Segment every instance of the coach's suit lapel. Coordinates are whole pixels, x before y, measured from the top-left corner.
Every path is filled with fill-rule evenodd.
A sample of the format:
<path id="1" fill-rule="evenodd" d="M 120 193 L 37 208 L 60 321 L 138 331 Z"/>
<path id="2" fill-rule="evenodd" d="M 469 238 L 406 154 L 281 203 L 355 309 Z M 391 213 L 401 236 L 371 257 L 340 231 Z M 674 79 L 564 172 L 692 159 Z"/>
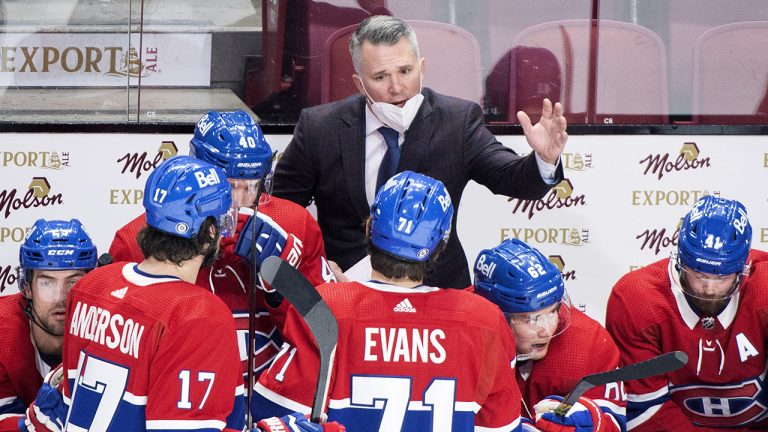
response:
<path id="1" fill-rule="evenodd" d="M 348 109 L 342 114 L 342 125 L 338 132 L 343 170 L 349 195 L 354 209 L 363 220 L 367 219 L 370 212 L 365 191 L 365 126 L 364 99 L 356 96 L 348 105 Z"/>
<path id="2" fill-rule="evenodd" d="M 402 147 L 401 157 L 398 166 L 398 172 L 409 170 L 417 172 L 422 171 L 419 166 L 423 158 L 431 151 L 429 147 L 434 130 L 434 126 L 431 121 L 430 116 L 433 110 L 428 98 L 425 98 L 414 120 L 406 133 L 405 140 Z"/>

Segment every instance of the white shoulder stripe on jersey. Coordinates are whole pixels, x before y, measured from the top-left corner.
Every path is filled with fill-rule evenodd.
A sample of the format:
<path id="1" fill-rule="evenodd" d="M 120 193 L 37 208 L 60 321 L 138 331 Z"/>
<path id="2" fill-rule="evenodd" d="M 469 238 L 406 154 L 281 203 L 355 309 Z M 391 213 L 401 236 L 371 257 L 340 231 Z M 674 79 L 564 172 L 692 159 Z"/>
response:
<path id="1" fill-rule="evenodd" d="M 9 397 L 3 398 L 0 399 L 0 407 L 12 404 L 16 399 L 17 401 L 17 397 L 13 396 Z"/>
<path id="2" fill-rule="evenodd" d="M 504 432 L 516 429 L 520 424 L 520 419 L 519 417 L 510 424 L 496 428 L 485 427 L 479 426 L 475 426 L 474 429 L 475 432 Z"/>
<path id="3" fill-rule="evenodd" d="M 146 420 L 146 430 L 182 430 L 205 429 L 215 429 L 222 430 L 226 425 L 225 421 L 215 420 Z"/>
<path id="4" fill-rule="evenodd" d="M 653 392 L 642 394 L 627 394 L 627 400 L 630 402 L 645 402 L 649 401 L 663 397 L 667 395 L 669 391 L 667 387 L 663 387 L 658 390 Z"/>
<path id="5" fill-rule="evenodd" d="M 662 405 L 654 405 L 640 414 L 636 417 L 630 420 L 628 419 L 626 426 L 628 430 L 632 429 L 643 423 L 649 419 L 654 415 L 661 409 Z"/>
<path id="6" fill-rule="evenodd" d="M 245 391 L 244 384 L 240 384 L 242 385 L 237 386 L 235 390 L 235 394 L 236 398 L 238 396 L 245 395 Z"/>
<path id="7" fill-rule="evenodd" d="M 620 415 L 625 415 L 626 411 L 625 407 L 620 406 L 610 401 L 602 399 L 592 399 L 599 407 L 608 409 L 613 412 Z"/>
<path id="8" fill-rule="evenodd" d="M 126 391 L 122 399 L 127 402 L 133 405 L 141 406 L 145 406 L 147 402 L 147 396 L 138 396 Z"/>
<path id="9" fill-rule="evenodd" d="M 310 414 L 311 408 L 302 404 L 282 396 L 265 387 L 261 384 L 257 382 L 254 386 L 254 390 L 263 397 L 274 403 L 296 412 L 300 412 L 303 414 Z"/>

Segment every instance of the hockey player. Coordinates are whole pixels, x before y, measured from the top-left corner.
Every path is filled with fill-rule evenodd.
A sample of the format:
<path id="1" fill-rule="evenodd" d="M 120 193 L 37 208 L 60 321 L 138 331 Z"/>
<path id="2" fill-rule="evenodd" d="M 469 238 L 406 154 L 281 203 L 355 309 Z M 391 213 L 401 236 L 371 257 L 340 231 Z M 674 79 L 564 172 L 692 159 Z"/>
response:
<path id="1" fill-rule="evenodd" d="M 233 206 L 239 209 L 237 229 L 234 236 L 222 239 L 222 254 L 211 266 L 203 267 L 197 277 L 196 284 L 207 288 L 225 301 L 235 318 L 240 342 L 240 356 L 245 377 L 247 371 L 248 291 L 251 281 L 250 259 L 252 239 L 252 228 L 249 223 L 261 179 L 269 176 L 272 164 L 272 151 L 260 128 L 244 111 L 228 112 L 210 111 L 198 121 L 190 145 L 190 155 L 219 167 L 224 171 L 233 191 Z M 270 196 L 267 191 L 261 195 L 256 220 L 258 263 L 270 255 L 278 255 L 296 267 L 314 285 L 335 280 L 325 258 L 323 239 L 316 221 L 305 208 L 286 200 Z M 265 303 L 265 297 L 273 297 L 275 306 L 279 305 L 279 296 L 261 294 L 256 297 L 256 321 L 255 372 L 263 370 L 278 351 L 282 342 Z M 136 235 L 146 222 L 142 214 L 117 231 L 109 250 L 115 261 L 139 262 L 144 258 L 136 242 Z M 272 313 L 280 311 L 273 308 Z"/>
<path id="2" fill-rule="evenodd" d="M 564 418 L 551 412 L 585 375 L 616 369 L 619 361 L 618 349 L 606 330 L 597 322 L 571 306 L 560 271 L 536 249 L 517 239 L 510 239 L 493 248 L 480 251 L 474 266 L 475 291 L 499 306 L 509 320 L 509 326 L 515 335 L 517 358 L 517 382 L 522 394 L 522 414 L 535 422 L 537 427 L 544 431 L 612 432 L 625 431 L 625 401 L 620 384 L 595 387 L 586 393 Z"/>
<path id="3" fill-rule="evenodd" d="M 745 207 L 736 200 L 705 196 L 685 216 L 680 227 L 677 248 L 670 257 L 629 273 L 616 282 L 607 304 L 606 327 L 620 348 L 622 365 L 639 362 L 669 351 L 680 350 L 688 355 L 688 365 L 672 373 L 626 383 L 628 428 L 635 431 L 708 431 L 721 430 L 738 431 L 767 430 L 768 394 L 765 389 L 768 341 L 768 274 L 767 253 L 750 249 L 752 232 Z"/>
<path id="4" fill-rule="evenodd" d="M 67 430 L 116 431 L 180 431 L 243 430 L 245 415 L 244 393 L 234 321 L 222 300 L 194 283 L 200 267 L 214 259 L 219 246 L 220 233 L 233 230 L 232 219 L 225 217 L 231 206 L 231 189 L 220 168 L 187 156 L 177 156 L 164 162 L 151 173 L 146 184 L 143 204 L 146 210 L 147 226 L 139 232 L 138 242 L 146 258 L 139 263 L 115 263 L 90 272 L 73 287 L 67 304 L 63 354 L 63 381 L 59 387 L 70 407 L 65 419 L 61 417 L 61 410 L 51 409 L 50 395 L 41 391 L 35 404 L 28 410 L 29 422 L 36 430 L 55 429 L 66 424 Z"/>
<path id="5" fill-rule="evenodd" d="M 351 431 L 468 431 L 476 429 L 510 431 L 520 427 L 520 396 L 514 377 L 514 343 L 502 314 L 488 301 L 465 291 L 435 288 L 422 284 L 427 266 L 433 263 L 448 239 L 453 209 L 450 196 L 441 182 L 406 170 L 392 177 L 377 193 L 366 228 L 372 268 L 371 281 L 323 284 L 317 288 L 338 320 L 339 336 L 329 386 L 328 419 L 341 422 Z M 285 346 L 268 370 L 260 376 L 254 399 L 258 418 L 295 411 L 309 414 L 317 378 L 319 363 L 316 345 L 300 315 L 290 308 L 286 320 Z"/>
<path id="6" fill-rule="evenodd" d="M 61 354 L 67 293 L 74 284 L 97 265 L 97 251 L 84 227 L 77 218 L 68 221 L 39 219 L 34 224 L 20 247 L 17 275 L 20 293 L 0 297 L 0 392 L 0 431 L 18 431 L 26 408 L 34 399 L 45 375 L 62 360 Z"/>

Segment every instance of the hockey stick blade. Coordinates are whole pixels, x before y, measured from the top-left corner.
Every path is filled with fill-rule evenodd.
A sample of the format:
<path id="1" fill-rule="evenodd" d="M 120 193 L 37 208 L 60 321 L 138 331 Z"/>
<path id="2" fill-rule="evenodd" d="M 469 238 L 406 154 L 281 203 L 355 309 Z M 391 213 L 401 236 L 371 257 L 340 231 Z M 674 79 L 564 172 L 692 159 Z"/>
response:
<path id="1" fill-rule="evenodd" d="M 687 354 L 681 351 L 672 351 L 647 360 L 606 372 L 589 375 L 582 378 L 554 411 L 558 415 L 565 416 L 572 407 L 575 402 L 587 391 L 594 387 L 613 382 L 627 381 L 641 379 L 674 371 L 684 366 L 688 360 Z"/>
<path id="2" fill-rule="evenodd" d="M 265 259 L 261 266 L 261 275 L 275 290 L 286 298 L 300 314 L 305 321 L 317 343 L 320 355 L 320 366 L 318 374 L 318 380 L 310 417 L 313 422 L 320 423 L 327 397 L 329 381 L 337 344 L 338 334 L 338 324 L 327 304 L 322 298 L 314 287 L 300 272 L 278 257 L 272 256 Z"/>

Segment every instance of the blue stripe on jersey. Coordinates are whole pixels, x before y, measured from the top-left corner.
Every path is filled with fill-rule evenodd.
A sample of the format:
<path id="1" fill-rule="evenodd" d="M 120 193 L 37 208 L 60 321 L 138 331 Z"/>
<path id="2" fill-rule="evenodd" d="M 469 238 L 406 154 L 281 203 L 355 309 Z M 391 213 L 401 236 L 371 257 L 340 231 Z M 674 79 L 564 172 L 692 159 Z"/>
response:
<path id="1" fill-rule="evenodd" d="M 337 421 L 346 426 L 348 430 L 359 432 L 378 432 L 384 410 L 379 409 L 347 407 L 342 409 L 328 409 L 328 415 L 329 421 Z M 433 430 L 432 423 L 433 412 L 430 410 L 408 410 L 405 415 L 401 431 L 429 431 Z M 470 411 L 454 411 L 453 415 L 452 428 L 452 432 L 467 432 L 474 431 L 474 413 Z"/>
<path id="2" fill-rule="evenodd" d="M 234 406 L 231 413 L 226 419 L 226 427 L 230 429 L 241 431 L 245 428 L 246 404 L 246 399 L 244 394 L 241 393 L 235 396 Z"/>
<path id="3" fill-rule="evenodd" d="M 26 407 L 24 403 L 19 398 L 15 397 L 9 397 L 3 399 L 3 403 L 0 407 L 0 415 L 5 414 L 21 414 L 25 413 Z"/>
<path id="4" fill-rule="evenodd" d="M 293 413 L 295 411 L 273 402 L 263 396 L 259 392 L 254 391 L 252 396 L 251 405 L 251 413 L 253 418 L 257 420 L 273 417 L 281 417 Z"/>
<path id="5" fill-rule="evenodd" d="M 626 412 L 626 419 L 628 422 L 644 414 L 648 410 L 656 406 L 660 406 L 669 400 L 669 393 L 665 392 L 662 396 L 645 401 L 627 401 Z"/>
<path id="6" fill-rule="evenodd" d="M 611 416 L 616 420 L 620 427 L 621 432 L 625 432 L 627 431 L 626 427 L 626 423 L 627 419 L 623 412 L 617 412 L 605 406 L 600 405 L 601 411 Z"/>

